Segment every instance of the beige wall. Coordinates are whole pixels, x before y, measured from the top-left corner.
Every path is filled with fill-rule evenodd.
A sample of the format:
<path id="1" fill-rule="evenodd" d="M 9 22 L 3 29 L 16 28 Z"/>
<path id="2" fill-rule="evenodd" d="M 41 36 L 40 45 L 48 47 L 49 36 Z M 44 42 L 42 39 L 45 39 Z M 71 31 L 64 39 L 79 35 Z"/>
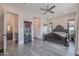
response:
<path id="1" fill-rule="evenodd" d="M 10 14 L 9 16 L 7 12 L 7 18 L 6 16 L 7 22 L 7 31 L 11 33 L 12 31 L 13 33 L 13 18 Z"/>

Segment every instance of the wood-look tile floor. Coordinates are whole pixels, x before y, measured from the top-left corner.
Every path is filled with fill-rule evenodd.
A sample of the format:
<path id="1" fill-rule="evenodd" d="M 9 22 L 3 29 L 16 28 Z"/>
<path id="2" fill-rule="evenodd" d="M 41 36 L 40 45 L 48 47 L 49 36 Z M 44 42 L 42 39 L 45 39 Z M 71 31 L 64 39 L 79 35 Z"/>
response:
<path id="1" fill-rule="evenodd" d="M 65 47 L 64 45 L 57 44 L 45 41 L 43 41 L 39 39 L 34 39 L 35 40 L 31 42 L 33 43 L 31 43 L 23 45 L 19 45 L 17 46 L 10 41 L 8 44 L 9 48 L 8 46 L 7 53 L 9 53 L 5 56 L 74 56 L 75 54 L 75 44 L 72 42 L 70 42 L 70 46 L 69 47 Z"/>

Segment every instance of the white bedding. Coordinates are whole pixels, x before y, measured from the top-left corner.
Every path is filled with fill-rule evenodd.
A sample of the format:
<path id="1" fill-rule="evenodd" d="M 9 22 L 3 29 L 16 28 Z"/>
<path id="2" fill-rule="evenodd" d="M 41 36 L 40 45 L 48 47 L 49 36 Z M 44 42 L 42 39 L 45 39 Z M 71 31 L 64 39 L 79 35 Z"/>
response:
<path id="1" fill-rule="evenodd" d="M 67 33 L 63 32 L 53 32 L 63 37 L 66 37 Z"/>

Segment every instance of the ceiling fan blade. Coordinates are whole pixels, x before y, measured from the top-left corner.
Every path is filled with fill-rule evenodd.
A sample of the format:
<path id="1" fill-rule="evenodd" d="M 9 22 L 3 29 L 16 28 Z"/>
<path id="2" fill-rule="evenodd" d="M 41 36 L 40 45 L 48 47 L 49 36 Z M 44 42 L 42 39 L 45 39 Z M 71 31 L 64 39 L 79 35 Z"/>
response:
<path id="1" fill-rule="evenodd" d="M 42 14 L 45 15 L 48 11 L 44 13 Z"/>
<path id="2" fill-rule="evenodd" d="M 55 12 L 52 11 L 48 11 L 53 14 Z"/>
<path id="3" fill-rule="evenodd" d="M 41 8 L 40 7 L 41 10 L 46 11 L 48 10 Z"/>
<path id="4" fill-rule="evenodd" d="M 52 7 L 47 10 L 50 10 L 56 7 L 54 4 Z"/>

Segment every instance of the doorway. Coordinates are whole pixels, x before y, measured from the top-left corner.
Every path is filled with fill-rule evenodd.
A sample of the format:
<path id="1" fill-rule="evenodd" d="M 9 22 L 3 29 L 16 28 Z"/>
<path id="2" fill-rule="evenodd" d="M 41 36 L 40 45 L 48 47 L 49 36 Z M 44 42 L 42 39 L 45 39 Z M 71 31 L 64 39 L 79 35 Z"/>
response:
<path id="1" fill-rule="evenodd" d="M 31 30 L 32 26 L 32 22 L 26 21 L 24 21 L 24 44 L 28 43 L 32 41 L 32 28 Z"/>
<path id="2" fill-rule="evenodd" d="M 7 21 L 6 26 L 6 33 L 7 35 L 6 40 L 7 42 L 6 53 L 10 54 L 11 53 L 15 52 L 16 48 L 16 46 L 18 43 L 18 15 L 10 12 L 6 12 L 6 23 Z"/>
<path id="3" fill-rule="evenodd" d="M 68 30 L 69 38 L 70 40 L 75 42 L 75 20 L 73 19 L 69 20 L 68 21 Z"/>

